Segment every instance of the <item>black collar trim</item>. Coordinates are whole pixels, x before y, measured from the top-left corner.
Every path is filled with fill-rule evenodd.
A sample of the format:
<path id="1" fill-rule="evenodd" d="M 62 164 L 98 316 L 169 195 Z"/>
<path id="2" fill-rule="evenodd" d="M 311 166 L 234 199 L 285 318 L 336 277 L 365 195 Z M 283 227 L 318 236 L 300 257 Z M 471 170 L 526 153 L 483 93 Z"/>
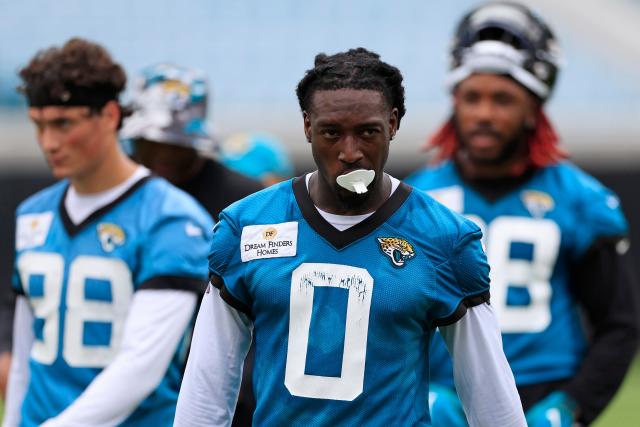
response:
<path id="1" fill-rule="evenodd" d="M 371 233 L 381 225 L 392 215 L 396 212 L 408 197 L 412 190 L 411 186 L 401 183 L 393 194 L 383 203 L 381 207 L 370 216 L 358 224 L 343 231 L 338 230 L 326 221 L 318 211 L 310 197 L 306 184 L 305 175 L 294 178 L 293 185 L 293 189 L 296 200 L 304 218 L 315 231 L 337 249 L 340 250 L 352 243 L 366 236 Z"/>
<path id="2" fill-rule="evenodd" d="M 121 195 L 108 204 L 98 209 L 91 214 L 84 220 L 78 224 L 74 224 L 67 211 L 64 204 L 69 187 L 68 184 L 60 201 L 59 210 L 63 224 L 69 236 L 73 236 L 80 232 L 86 226 L 97 218 L 108 212 L 123 200 L 127 198 L 152 177 L 151 174 L 140 179 Z"/>

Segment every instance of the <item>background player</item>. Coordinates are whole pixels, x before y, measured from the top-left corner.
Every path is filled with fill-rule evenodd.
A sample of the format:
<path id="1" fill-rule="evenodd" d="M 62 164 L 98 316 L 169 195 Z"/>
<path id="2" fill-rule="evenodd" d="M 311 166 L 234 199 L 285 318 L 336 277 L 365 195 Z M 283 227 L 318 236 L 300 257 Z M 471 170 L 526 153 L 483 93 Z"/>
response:
<path id="1" fill-rule="evenodd" d="M 419 171 L 406 181 L 426 191 L 452 209 L 474 220 L 483 230 L 491 272 L 492 303 L 501 325 L 505 353 L 510 363 L 530 426 L 571 426 L 575 420 L 587 424 L 596 418 L 616 392 L 636 351 L 637 335 L 634 298 L 624 255 L 628 248 L 627 225 L 617 197 L 593 178 L 565 160 L 554 131 L 542 109 L 555 84 L 560 57 L 555 38 L 546 24 L 523 5 L 499 2 L 481 6 L 464 16 L 457 29 L 451 53 L 453 66 L 448 78 L 453 97 L 453 116 L 431 140 L 431 146 L 439 148 L 440 166 Z M 432 352 L 431 375 L 439 394 L 433 408 L 434 425 L 451 426 L 465 424 L 461 406 L 456 403 L 450 362 L 443 344 L 436 342 Z M 580 312 L 586 313 L 587 331 L 582 326 Z"/>
<path id="2" fill-rule="evenodd" d="M 206 255 L 212 221 L 203 209 L 190 197 L 160 178 L 150 178 L 148 170 L 135 164 L 121 151 L 117 136 L 123 113 L 117 99 L 127 80 L 123 70 L 100 45 L 81 39 L 71 39 L 61 48 L 53 47 L 38 53 L 20 73 L 29 107 L 29 116 L 37 130 L 37 140 L 58 183 L 28 198 L 17 208 L 16 255 L 14 285 L 19 295 L 16 306 L 13 357 L 4 425 L 47 426 L 92 425 L 171 425 L 184 358 L 183 340 L 206 276 Z"/>
<path id="3" fill-rule="evenodd" d="M 216 222 L 221 211 L 230 204 L 263 188 L 260 183 L 234 171 L 211 157 L 216 142 L 207 129 L 206 123 L 209 94 L 207 81 L 203 73 L 195 69 L 166 63 L 147 67 L 136 80 L 132 105 L 132 115 L 125 119 L 121 135 L 129 140 L 131 151 L 134 159 L 187 192 L 203 205 Z M 232 426 L 250 426 L 255 405 L 251 384 L 252 353 L 249 354 L 243 373 L 243 382 Z M 261 159 L 252 158 L 250 162 L 244 162 L 245 167 L 255 169 L 261 167 L 252 163 Z"/>
<path id="4" fill-rule="evenodd" d="M 227 425 L 234 409 L 242 362 L 254 331 L 256 352 L 254 379 L 257 402 L 255 425 L 430 425 L 427 403 L 428 381 L 428 347 L 435 325 L 442 325 L 456 361 L 456 378 L 462 381 L 463 398 L 473 426 L 524 426 L 524 417 L 510 370 L 503 355 L 496 322 L 488 303 L 488 266 L 480 245 L 480 229 L 384 172 L 390 143 L 405 112 L 402 76 L 398 69 L 381 61 L 378 55 L 361 48 L 329 56 L 320 53 L 298 86 L 297 91 L 305 129 L 318 170 L 254 194 L 225 210 L 216 226 L 210 258 L 211 283 L 200 309 L 176 415 L 176 425 Z"/>
<path id="5" fill-rule="evenodd" d="M 201 71 L 167 63 L 147 67 L 135 81 L 132 115 L 125 120 L 121 136 L 131 141 L 131 150 L 134 159 L 195 197 L 207 210 L 216 222 L 220 212 L 230 204 L 262 188 L 259 183 L 226 167 L 211 157 L 216 144 L 207 129 L 206 122 L 209 97 L 207 79 Z"/>

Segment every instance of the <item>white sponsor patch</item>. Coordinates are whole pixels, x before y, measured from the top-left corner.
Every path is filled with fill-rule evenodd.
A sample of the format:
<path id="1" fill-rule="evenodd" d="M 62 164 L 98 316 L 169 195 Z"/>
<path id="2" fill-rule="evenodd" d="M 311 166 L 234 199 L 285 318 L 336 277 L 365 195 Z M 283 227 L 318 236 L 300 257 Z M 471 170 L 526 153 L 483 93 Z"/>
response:
<path id="1" fill-rule="evenodd" d="M 297 247 L 298 222 L 285 222 L 287 223 L 273 224 L 255 225 L 243 227 L 240 244 L 241 258 L 243 262 L 258 259 L 295 256 Z"/>
<path id="2" fill-rule="evenodd" d="M 40 246 L 45 243 L 53 218 L 53 212 L 49 211 L 44 213 L 34 214 L 25 214 L 17 217 L 16 238 L 16 250 L 20 251 L 26 249 Z"/>

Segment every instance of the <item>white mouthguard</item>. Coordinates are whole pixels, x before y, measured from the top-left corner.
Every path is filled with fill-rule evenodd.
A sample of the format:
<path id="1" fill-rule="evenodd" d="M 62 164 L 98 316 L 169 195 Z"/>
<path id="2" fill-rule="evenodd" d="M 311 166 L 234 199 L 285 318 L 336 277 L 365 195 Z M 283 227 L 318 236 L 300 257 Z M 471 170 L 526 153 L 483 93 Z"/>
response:
<path id="1" fill-rule="evenodd" d="M 375 176 L 375 171 L 360 169 L 361 170 L 356 170 L 343 175 L 338 176 L 336 180 L 337 184 L 350 191 L 359 194 L 367 193 L 367 187 L 373 180 Z"/>

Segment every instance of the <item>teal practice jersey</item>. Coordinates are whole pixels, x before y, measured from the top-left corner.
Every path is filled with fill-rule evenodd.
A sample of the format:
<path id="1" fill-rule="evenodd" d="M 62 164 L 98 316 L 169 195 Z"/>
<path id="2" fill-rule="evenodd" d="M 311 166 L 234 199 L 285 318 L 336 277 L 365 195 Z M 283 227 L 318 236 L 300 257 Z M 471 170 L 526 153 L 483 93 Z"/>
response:
<path id="1" fill-rule="evenodd" d="M 572 291 L 570 277 L 571 269 L 599 238 L 618 238 L 627 234 L 627 224 L 621 211 L 618 198 L 595 179 L 568 162 L 564 162 L 536 170 L 518 186 L 495 200 L 489 200 L 463 181 L 453 163 L 446 162 L 435 168 L 418 171 L 407 179 L 408 183 L 428 193 L 448 207 L 474 221 L 483 231 L 488 260 L 491 267 L 491 302 L 499 321 L 503 336 L 503 348 L 519 386 L 569 378 L 575 374 L 584 356 L 586 345 L 586 337 L 580 317 L 579 306 Z M 432 347 L 431 374 L 432 380 L 442 384 L 453 386 L 451 361 L 441 338 L 437 335 Z"/>
<path id="2" fill-rule="evenodd" d="M 65 209 L 63 201 L 68 187 L 68 181 L 62 181 L 32 196 L 21 204 L 17 210 L 16 255 L 13 284 L 17 292 L 27 297 L 35 318 L 33 326 L 35 340 L 30 357 L 30 380 L 22 407 L 22 426 L 35 426 L 57 415 L 72 403 L 117 354 L 133 293 L 143 289 L 181 289 L 202 293 L 207 275 L 207 255 L 210 242 L 211 219 L 191 197 L 159 178 L 143 178 L 112 203 L 96 211 L 80 224 L 74 226 Z M 164 378 L 158 386 L 125 421 L 123 425 L 170 426 L 173 419 L 185 354 L 177 349 Z"/>
<path id="3" fill-rule="evenodd" d="M 303 176 L 274 186 L 248 197 L 226 209 L 215 228 L 209 261 L 212 277 L 225 301 L 251 318 L 254 325 L 255 349 L 254 387 L 257 401 L 254 423 L 258 425 L 360 425 L 377 426 L 400 425 L 430 425 L 427 401 L 429 345 L 435 326 L 453 323 L 463 316 L 467 308 L 488 300 L 488 265 L 480 243 L 481 233 L 476 225 L 438 204 L 429 196 L 402 184 L 376 212 L 362 222 L 344 231 L 339 231 L 326 222 L 316 209 L 308 193 Z"/>

